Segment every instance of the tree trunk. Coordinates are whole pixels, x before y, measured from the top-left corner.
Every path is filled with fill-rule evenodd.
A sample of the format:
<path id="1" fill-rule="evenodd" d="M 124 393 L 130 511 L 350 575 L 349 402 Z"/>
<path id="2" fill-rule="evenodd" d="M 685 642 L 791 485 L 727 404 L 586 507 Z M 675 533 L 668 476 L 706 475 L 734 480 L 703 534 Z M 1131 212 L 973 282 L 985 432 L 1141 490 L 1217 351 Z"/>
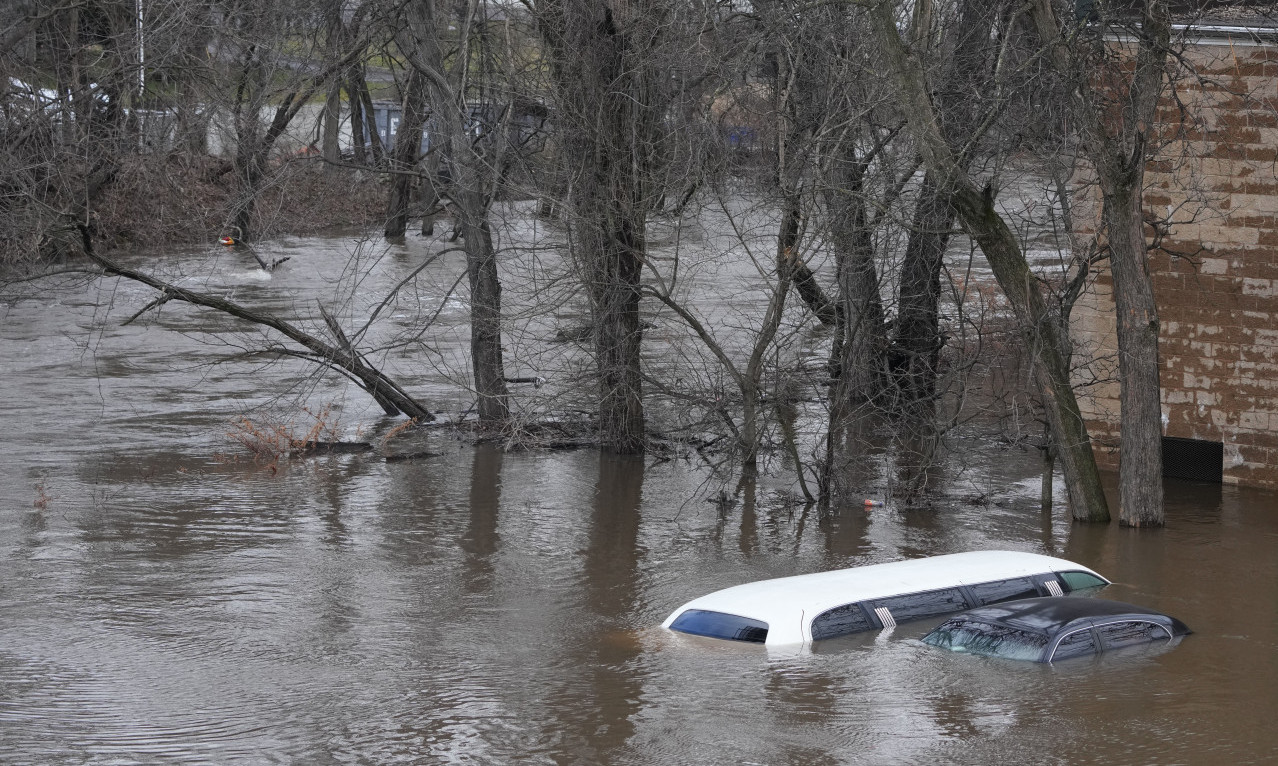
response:
<path id="1" fill-rule="evenodd" d="M 933 418 L 937 373 L 942 342 L 939 323 L 940 275 L 955 216 L 950 200 L 950 192 L 939 185 L 935 173 L 925 173 L 902 262 L 895 331 L 891 353 L 891 367 L 900 402 L 909 419 Z"/>
<path id="2" fill-rule="evenodd" d="M 462 229 L 466 252 L 471 293 L 471 343 L 472 365 L 478 399 L 478 412 L 481 422 L 502 423 L 509 419 L 508 393 L 505 379 L 501 340 L 501 287 L 497 269 L 496 256 L 487 220 L 472 221 L 470 214 L 463 214 Z"/>
<path id="3" fill-rule="evenodd" d="M 884 355 L 887 344 L 883 310 L 863 187 L 864 166 L 850 151 L 847 160 L 836 165 L 831 180 L 834 188 L 826 188 L 825 195 L 836 261 L 836 274 L 839 287 L 838 320 L 831 349 L 830 370 L 835 382 L 830 398 L 830 412 L 826 443 L 827 452 L 821 482 L 821 501 L 828 505 L 830 495 L 842 491 L 847 483 L 845 467 L 851 463 L 853 450 L 859 450 L 858 441 L 846 437 L 856 429 L 861 416 L 870 415 L 864 404 L 879 397 L 884 379 Z"/>
<path id="4" fill-rule="evenodd" d="M 625 63 L 626 38 L 616 30 L 602 25 L 592 45 L 604 64 L 597 85 L 604 146 L 595 147 L 597 176 L 602 206 L 586 225 L 595 228 L 599 238 L 595 252 L 586 256 L 591 260 L 589 280 L 595 314 L 595 348 L 600 378 L 599 420 L 603 444 L 622 455 L 644 452 L 645 440 L 640 359 L 642 336 L 640 313 L 640 273 L 645 244 L 646 208 L 642 180 L 634 174 L 644 163 L 631 155 L 640 148 L 629 145 L 636 129 L 653 116 L 641 114 L 645 107 L 634 99 L 639 87 Z"/>
<path id="5" fill-rule="evenodd" d="M 321 145 L 322 155 L 331 171 L 340 160 L 340 122 L 342 79 L 340 75 L 334 76 L 327 90 L 322 120 L 322 136 Z M 329 56 L 334 60 L 341 58 L 341 50 L 344 46 L 346 35 L 342 14 L 342 4 L 341 0 L 328 4 L 326 39 Z"/>
<path id="6" fill-rule="evenodd" d="M 927 472 L 933 462 L 939 436 L 937 412 L 939 366 L 944 342 L 939 321 L 942 269 L 956 214 L 951 201 L 952 191 L 940 174 L 929 168 L 923 179 L 901 271 L 895 339 L 891 362 L 900 415 L 898 427 L 901 489 L 906 502 L 920 493 L 927 482 Z M 966 0 L 959 5 L 956 23 L 946 31 L 953 42 L 953 54 L 935 88 L 935 114 L 941 134 L 950 144 L 976 142 L 981 114 L 979 94 L 988 74 L 994 50 L 991 36 L 1000 3 L 987 0 Z M 922 3 L 915 8 L 914 44 L 927 47 L 933 38 L 931 3 Z M 960 151 L 955 158 L 959 172 L 966 173 L 971 161 L 971 151 Z"/>
<path id="7" fill-rule="evenodd" d="M 231 218 L 237 241 L 249 242 L 255 239 L 257 233 L 255 229 L 254 220 L 255 203 L 265 175 L 265 153 L 261 148 L 262 139 L 252 132 L 246 132 L 239 137 L 235 158 L 238 181 L 238 196 L 233 206 Z"/>
<path id="8" fill-rule="evenodd" d="M 830 327 L 837 325 L 837 306 L 828 296 L 820 285 L 811 269 L 800 257 L 795 249 L 784 255 L 790 262 L 789 268 L 793 275 L 793 283 L 799 296 L 823 325 Z"/>
<path id="9" fill-rule="evenodd" d="M 346 75 L 346 89 L 352 140 L 352 152 L 355 163 L 362 166 L 368 164 L 367 148 L 369 141 L 365 132 L 365 117 L 362 100 L 362 94 L 365 87 L 364 78 L 364 71 L 362 65 L 357 64 L 351 66 Z"/>
<path id="10" fill-rule="evenodd" d="M 341 94 L 341 85 L 339 80 L 335 80 L 328 88 L 323 115 L 322 156 L 331 168 L 335 169 L 335 165 L 341 160 L 340 144 Z"/>
<path id="11" fill-rule="evenodd" d="M 379 165 L 386 155 L 386 148 L 382 141 L 376 122 L 376 111 L 364 75 L 363 66 L 358 68 L 359 78 L 356 87 L 362 107 L 362 111 L 365 122 L 365 133 L 368 138 L 371 165 Z"/>
<path id="12" fill-rule="evenodd" d="M 1120 523 L 1126 526 L 1160 526 L 1164 523 L 1161 438 L 1162 434 L 1158 346 L 1159 320 L 1148 269 L 1142 213 L 1144 204 L 1138 181 L 1133 184 L 1106 190 L 1104 197 L 1106 228 L 1109 235 L 1111 273 L 1117 316 L 1117 334 L 1120 365 Z"/>
<path id="13" fill-rule="evenodd" d="M 438 218 L 446 212 L 445 202 L 442 196 L 444 184 L 440 174 L 441 166 L 441 158 L 435 153 L 431 153 L 424 160 L 422 183 L 423 187 L 421 197 L 423 204 L 423 214 L 420 231 L 422 236 L 432 236 L 435 232 L 435 226 Z"/>
<path id="14" fill-rule="evenodd" d="M 406 232 L 413 187 L 415 178 L 412 172 L 416 167 L 420 154 L 423 127 L 426 119 L 426 78 L 420 71 L 414 68 L 410 73 L 403 97 L 401 119 L 394 139 L 388 197 L 388 206 L 384 233 L 386 237 L 402 237 Z"/>
<path id="15" fill-rule="evenodd" d="M 835 249 L 836 273 L 839 286 L 838 321 L 834 346 L 838 354 L 831 359 L 831 371 L 837 382 L 833 398 L 839 404 L 848 406 L 878 398 L 883 385 L 884 355 L 887 343 L 879 279 L 874 259 L 874 248 L 860 179 L 843 176 L 837 190 L 828 190 L 826 194 Z"/>
<path id="16" fill-rule="evenodd" d="M 469 110 L 467 85 L 471 58 L 486 54 L 470 32 L 474 20 L 466 15 L 474 11 L 458 6 L 461 16 L 455 16 L 433 3 L 419 3 L 405 8 L 404 23 L 397 40 L 413 67 L 410 89 L 419 88 L 430 104 L 432 167 L 420 181 L 431 201 L 423 222 L 424 233 L 441 192 L 435 185 L 440 184 L 458 218 L 455 233 L 462 238 L 471 293 L 470 321 L 471 359 L 479 420 L 486 425 L 507 423 L 510 414 L 501 343 L 501 287 L 489 218 L 503 146 L 495 131 L 468 131 Z M 449 68 L 446 47 L 456 44 L 458 52 Z M 446 180 L 434 171 L 445 161 L 451 171 Z M 458 35 L 444 42 L 441 29 L 456 28 Z M 476 92 L 481 101 L 489 98 L 485 89 Z M 396 144 L 397 161 L 405 160 Z"/>
<path id="17" fill-rule="evenodd" d="M 489 222 L 491 206 L 499 181 L 498 176 L 505 145 L 500 130 L 491 130 L 475 141 L 465 130 L 468 113 L 465 97 L 458 93 L 450 93 L 446 102 L 440 92 L 440 103 L 448 103 L 454 111 L 452 115 L 440 114 L 437 122 L 442 123 L 447 119 L 447 139 L 452 148 L 454 205 L 459 218 L 457 225 L 463 238 L 471 289 L 471 345 L 472 367 L 479 403 L 478 409 L 481 422 L 491 424 L 504 424 L 510 417 L 502 347 L 501 286 L 495 249 Z M 438 204 L 439 198 L 433 178 L 426 185 L 429 191 L 431 210 Z"/>
<path id="18" fill-rule="evenodd" d="M 944 344 L 939 323 L 940 277 L 955 215 L 950 199 L 952 193 L 937 181 L 936 174 L 927 172 L 923 181 L 901 269 L 895 339 L 889 361 L 899 417 L 896 424 L 899 493 L 904 506 L 914 505 L 921 497 L 928 482 L 940 434 L 937 409 L 939 365 Z"/>
<path id="19" fill-rule="evenodd" d="M 1043 447 L 1043 471 L 1040 484 L 1040 509 L 1043 514 L 1050 514 L 1053 508 L 1054 492 L 1055 449 L 1054 442 L 1050 427 L 1045 427 L 1045 443 Z"/>
<path id="20" fill-rule="evenodd" d="M 1120 382 L 1120 523 L 1129 526 L 1160 526 L 1164 523 L 1161 444 L 1162 434 L 1158 349 L 1159 322 L 1148 267 L 1144 230 L 1143 183 L 1147 142 L 1153 129 L 1170 50 L 1171 18 L 1166 0 L 1146 0 L 1139 5 L 1142 15 L 1135 37 L 1136 55 L 1115 55 L 1111 47 L 1119 45 L 1103 34 L 1094 34 L 1085 40 L 1063 35 L 1050 0 L 1032 0 L 1032 16 L 1051 63 L 1066 82 L 1087 155 L 1095 167 L 1103 199 L 1103 220 L 1108 238 L 1117 322 Z M 1097 72 L 1096 60 L 1118 61 Z M 1087 45 L 1105 46 L 1102 57 Z"/>
<path id="21" fill-rule="evenodd" d="M 924 176 L 902 265 L 892 363 L 898 392 L 907 419 L 919 420 L 934 417 L 938 367 L 943 342 L 939 323 L 940 277 L 956 214 L 950 200 L 951 192 L 931 169 Z M 995 50 L 991 34 L 1002 3 L 991 0 L 964 0 L 958 9 L 957 22 L 948 31 L 953 40 L 953 54 L 934 90 L 935 110 L 941 135 L 953 145 L 974 141 L 982 114 L 980 99 L 976 96 L 985 88 Z M 918 45 L 927 45 L 932 33 L 930 3 L 920 3 L 915 9 L 915 39 Z M 971 161 L 970 146 L 955 156 L 960 170 L 966 173 Z"/>
<path id="22" fill-rule="evenodd" d="M 640 354 L 642 331 L 640 316 L 640 276 L 641 262 L 638 254 L 643 251 L 642 221 L 627 220 L 619 216 L 614 218 L 615 228 L 597 233 L 591 258 L 589 282 L 594 316 L 594 342 L 599 378 L 599 421 L 602 444 L 621 455 L 644 452 L 645 443 Z"/>

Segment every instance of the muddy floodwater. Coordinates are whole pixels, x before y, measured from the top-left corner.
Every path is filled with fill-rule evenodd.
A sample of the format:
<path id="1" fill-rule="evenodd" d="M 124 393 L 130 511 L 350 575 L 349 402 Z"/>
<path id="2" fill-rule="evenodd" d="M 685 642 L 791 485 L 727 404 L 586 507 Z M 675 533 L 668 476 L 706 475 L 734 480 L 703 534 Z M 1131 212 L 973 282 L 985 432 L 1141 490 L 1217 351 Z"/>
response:
<path id="1" fill-rule="evenodd" d="M 291 400 L 335 406 L 344 439 L 382 433 L 391 425 L 354 391 L 297 367 L 250 358 L 229 366 L 208 363 L 248 345 L 253 333 L 216 317 L 166 306 L 157 319 L 124 324 L 153 295 L 122 283 L 102 292 L 77 286 L 16 301 L 0 313 L 0 764 L 440 764 L 1268 764 L 1278 753 L 1278 496 L 1242 488 L 1168 482 L 1166 530 L 1073 526 L 1062 501 L 1048 517 L 1038 511 L 1038 457 L 973 438 L 952 491 L 931 512 L 846 508 L 824 518 L 794 502 L 791 483 L 778 471 L 729 504 L 709 502 L 730 482 L 693 457 L 621 459 L 586 450 L 509 452 L 434 436 L 431 458 L 388 462 L 378 450 L 262 463 L 226 436 L 237 419 Z M 658 625 L 680 603 L 715 589 L 756 579 L 976 549 L 1017 549 L 1065 556 L 1114 580 L 1099 596 L 1164 609 L 1195 630 L 1173 649 L 1041 665 L 941 653 L 916 640 L 936 621 L 823 642 L 791 653 L 671 634 Z M 269 280 L 227 254 L 189 254 L 173 276 L 213 273 L 201 285 L 276 309 L 339 293 L 313 264 L 349 254 L 349 244 L 300 239 L 276 244 L 269 256 L 292 256 Z M 405 346 L 378 359 L 440 410 L 467 406 L 448 378 L 464 338 L 445 333 L 456 306 L 422 288 L 418 297 L 441 318 L 427 357 Z M 511 354 L 526 361 L 564 352 L 532 343 L 556 327 L 529 319 Z M 391 285 L 413 262 L 413 253 L 391 251 L 374 281 Z M 413 313 L 400 303 L 385 316 Z"/>

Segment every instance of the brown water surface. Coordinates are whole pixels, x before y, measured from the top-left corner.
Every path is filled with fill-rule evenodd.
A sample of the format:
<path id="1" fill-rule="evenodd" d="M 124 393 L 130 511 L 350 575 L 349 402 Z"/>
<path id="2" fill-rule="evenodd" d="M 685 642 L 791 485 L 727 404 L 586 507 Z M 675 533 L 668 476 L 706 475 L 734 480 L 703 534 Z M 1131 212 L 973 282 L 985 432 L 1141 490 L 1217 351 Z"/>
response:
<path id="1" fill-rule="evenodd" d="M 1278 742 L 1278 497 L 1237 488 L 1168 483 L 1167 529 L 1142 532 L 1071 525 L 1062 503 L 1049 518 L 1037 511 L 1037 458 L 972 440 L 958 492 L 931 513 L 846 509 L 826 519 L 791 503 L 788 482 L 766 480 L 729 509 L 707 502 L 721 483 L 699 460 L 617 459 L 589 451 L 506 453 L 445 440 L 440 458 L 390 463 L 371 453 L 288 460 L 273 469 L 247 459 L 228 460 L 227 422 L 247 408 L 308 385 L 318 400 L 346 397 L 344 389 L 275 367 L 255 372 L 206 364 L 209 343 L 223 344 L 243 327 L 175 309 L 157 324 L 119 325 L 146 297 L 123 285 L 109 296 L 83 290 L 15 303 L 0 321 L 0 465 L 0 764 L 250 763 L 811 764 L 1157 764 L 1273 763 Z M 1040 551 L 1082 562 L 1116 581 L 1099 596 L 1160 607 L 1196 631 L 1172 649 L 1040 666 L 941 653 L 916 641 L 929 624 L 839 639 L 794 654 L 676 635 L 657 626 L 681 602 L 714 589 L 763 578 L 985 547 Z M 262 282 L 246 268 L 220 271 L 245 300 L 301 302 L 323 287 L 304 269 Z M 378 416 L 355 395 L 342 400 L 348 428 L 378 428 Z M 413 390 L 458 396 L 424 371 Z M 301 240 L 297 261 L 330 245 Z"/>

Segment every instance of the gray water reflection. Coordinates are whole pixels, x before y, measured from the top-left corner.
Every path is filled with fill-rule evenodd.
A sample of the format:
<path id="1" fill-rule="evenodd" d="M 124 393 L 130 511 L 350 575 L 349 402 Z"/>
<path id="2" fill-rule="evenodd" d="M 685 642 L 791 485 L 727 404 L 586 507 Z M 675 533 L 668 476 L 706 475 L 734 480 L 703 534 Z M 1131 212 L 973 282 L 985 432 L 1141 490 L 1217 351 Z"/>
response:
<path id="1" fill-rule="evenodd" d="M 784 481 L 746 487 L 732 508 L 711 503 L 722 483 L 696 462 L 616 459 L 589 452 L 506 452 L 441 440 L 437 459 L 387 463 L 372 453 L 326 456 L 268 466 L 225 457 L 227 420 L 298 384 L 339 400 L 351 428 L 380 428 L 379 416 L 329 381 L 295 381 L 288 367 L 250 374 L 205 365 L 208 340 L 236 331 L 182 314 L 164 317 L 185 334 L 101 322 L 106 298 L 84 294 L 11 306 L 0 324 L 0 462 L 0 760 L 4 764 L 203 763 L 886 764 L 1269 763 L 1278 744 L 1271 721 L 1278 712 L 1278 505 L 1273 494 L 1174 482 L 1168 486 L 1168 529 L 1151 532 L 1072 526 L 1063 503 L 1046 518 L 1036 509 L 1038 458 L 972 440 L 947 481 L 963 488 L 931 514 L 854 508 L 823 519 L 793 503 Z M 1039 667 L 941 654 L 917 643 L 926 624 L 828 642 L 804 653 L 782 653 L 671 634 L 656 627 L 673 607 L 698 594 L 755 579 L 984 547 L 1045 551 L 1090 565 L 1116 580 L 1102 595 L 1164 608 L 1197 631 L 1171 651 Z M 230 264 L 221 280 L 244 280 L 244 300 L 282 302 L 329 287 L 310 268 L 279 275 L 267 292 Z M 279 244 L 300 260 L 345 257 L 331 241 Z M 422 390 L 446 391 L 430 374 L 404 369 Z M 421 256 L 407 246 L 383 257 L 408 263 Z"/>

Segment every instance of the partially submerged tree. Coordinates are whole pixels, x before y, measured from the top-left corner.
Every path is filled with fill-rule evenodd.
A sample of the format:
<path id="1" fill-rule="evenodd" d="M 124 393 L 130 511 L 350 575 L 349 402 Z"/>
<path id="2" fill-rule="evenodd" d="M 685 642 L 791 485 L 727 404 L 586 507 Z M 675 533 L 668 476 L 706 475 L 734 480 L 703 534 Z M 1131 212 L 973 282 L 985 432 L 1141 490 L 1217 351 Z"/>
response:
<path id="1" fill-rule="evenodd" d="M 395 146 L 396 169 L 400 171 L 392 180 L 392 224 L 388 219 L 387 234 L 403 234 L 410 172 L 417 164 L 422 127 L 429 124 L 432 149 L 448 172 L 427 175 L 424 181 L 437 198 L 446 198 L 454 215 L 466 258 L 471 297 L 471 359 L 481 423 L 502 423 L 510 416 L 501 342 L 501 286 L 489 216 L 500 187 L 509 116 L 513 106 L 509 94 L 471 68 L 486 61 L 491 52 L 484 50 L 478 28 L 487 22 L 485 5 L 471 3 L 459 6 L 424 0 L 402 7 L 402 15 L 393 18 L 400 31 L 395 39 L 410 68 L 405 118 Z"/>
<path id="2" fill-rule="evenodd" d="M 748 330 L 749 345 L 739 353 L 716 335 L 716 330 L 685 297 L 677 266 L 666 273 L 652 268 L 653 284 L 645 288 L 645 293 L 657 299 L 676 315 L 696 336 L 713 358 L 734 389 L 730 394 L 726 387 L 713 391 L 713 401 L 699 400 L 730 430 L 740 455 L 743 479 L 752 480 L 757 473 L 759 456 L 763 443 L 763 427 L 768 411 L 765 401 L 765 375 L 770 369 L 791 283 L 791 273 L 782 260 L 763 259 L 754 256 L 749 242 L 739 232 L 737 248 L 752 260 L 758 274 L 773 278 L 764 282 L 764 309 L 757 326 Z M 689 399 L 697 399 L 684 391 L 668 391 L 671 395 Z M 729 409 L 729 399 L 738 404 Z M 667 388 L 665 383 L 656 383 L 661 388 Z"/>
<path id="3" fill-rule="evenodd" d="M 982 189 L 966 171 L 961 159 L 962 146 L 958 146 L 942 132 L 927 75 L 916 52 L 902 39 L 895 4 L 881 1 L 871 8 L 875 36 L 882 50 L 887 68 L 900 93 L 901 105 L 928 169 L 935 173 L 942 187 L 950 189 L 950 199 L 965 230 L 980 246 L 1012 308 L 1022 338 L 1030 356 L 1045 411 L 1058 442 L 1074 519 L 1082 521 L 1108 521 L 1109 515 L 1091 443 L 1075 397 L 1060 329 L 1030 269 L 1018 239 L 994 206 L 993 187 Z"/>
<path id="4" fill-rule="evenodd" d="M 928 165 L 920 186 L 900 270 L 896 318 L 889 357 L 899 422 L 903 485 L 908 496 L 923 485 L 939 439 L 937 424 L 938 379 L 946 335 L 941 326 L 942 272 L 956 217 L 948 174 Z M 955 171 L 966 174 L 978 163 L 985 148 L 983 132 L 990 105 L 987 92 L 996 65 L 1000 41 L 1007 38 L 1003 27 L 1006 2 L 958 2 L 951 8 L 941 8 L 932 0 L 914 3 L 910 47 L 927 66 L 938 133 L 959 150 L 954 153 Z M 937 17 L 948 10 L 949 24 Z"/>
<path id="5" fill-rule="evenodd" d="M 1153 139 L 1159 102 L 1164 92 L 1170 47 L 1171 19 L 1165 0 L 1145 0 L 1136 4 L 1139 16 L 1120 16 L 1098 3 L 1093 17 L 1076 21 L 1071 9 L 1051 0 L 1033 0 L 1030 5 L 1035 26 L 1046 48 L 1046 56 L 1068 93 L 1083 152 L 1094 169 L 1102 198 L 1102 217 L 1114 288 L 1118 341 L 1121 415 L 1119 496 L 1121 524 L 1129 526 L 1159 526 L 1163 525 L 1162 432 L 1158 350 L 1159 320 L 1148 265 L 1143 187 L 1145 167 Z"/>
<path id="6" fill-rule="evenodd" d="M 646 219 L 662 195 L 654 170 L 666 132 L 662 123 L 667 114 L 670 73 L 660 51 L 667 40 L 675 8 L 663 0 L 603 4 L 590 0 L 539 0 L 535 5 L 553 81 L 556 122 L 569 192 L 566 201 L 573 237 L 571 245 L 591 305 L 593 346 L 599 381 L 599 428 L 603 446 L 620 453 L 639 453 L 646 445 L 640 350 L 643 342 L 640 309 L 642 265 L 646 254 Z"/>

